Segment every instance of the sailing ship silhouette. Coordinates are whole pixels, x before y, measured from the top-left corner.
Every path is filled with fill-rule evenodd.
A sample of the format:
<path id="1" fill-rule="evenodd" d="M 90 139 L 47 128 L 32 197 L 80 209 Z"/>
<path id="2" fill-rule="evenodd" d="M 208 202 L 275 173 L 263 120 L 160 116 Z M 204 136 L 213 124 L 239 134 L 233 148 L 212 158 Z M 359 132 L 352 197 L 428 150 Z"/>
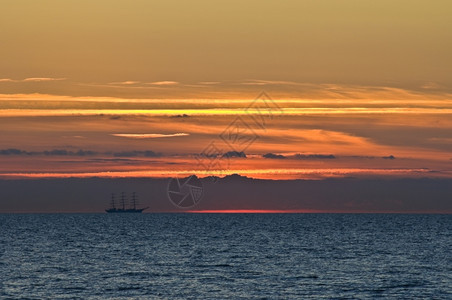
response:
<path id="1" fill-rule="evenodd" d="M 135 192 L 132 193 L 132 197 L 129 203 L 129 207 L 126 207 L 126 197 L 124 192 L 121 192 L 121 197 L 119 202 L 119 206 L 116 205 L 115 196 L 115 194 L 112 194 L 112 196 L 110 204 L 110 208 L 105 210 L 108 213 L 141 213 L 145 210 L 149 208 L 150 207 L 141 208 L 137 208 L 138 204 L 139 205 L 137 196 Z"/>

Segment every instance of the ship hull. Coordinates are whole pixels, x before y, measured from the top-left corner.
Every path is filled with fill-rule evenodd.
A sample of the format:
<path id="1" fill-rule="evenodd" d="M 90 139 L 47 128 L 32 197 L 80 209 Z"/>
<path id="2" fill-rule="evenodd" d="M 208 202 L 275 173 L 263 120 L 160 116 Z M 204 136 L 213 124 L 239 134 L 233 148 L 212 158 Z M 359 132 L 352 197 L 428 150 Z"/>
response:
<path id="1" fill-rule="evenodd" d="M 104 210 L 108 213 L 141 213 L 148 208 L 145 208 L 141 209 L 110 209 Z"/>

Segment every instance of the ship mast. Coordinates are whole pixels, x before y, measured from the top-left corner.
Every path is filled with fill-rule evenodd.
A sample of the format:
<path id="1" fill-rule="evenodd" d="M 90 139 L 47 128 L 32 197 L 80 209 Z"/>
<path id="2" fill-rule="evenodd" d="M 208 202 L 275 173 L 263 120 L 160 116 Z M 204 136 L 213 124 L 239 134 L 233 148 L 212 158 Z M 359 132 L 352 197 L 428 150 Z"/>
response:
<path id="1" fill-rule="evenodd" d="M 121 201 L 120 203 L 122 207 L 122 210 L 125 210 L 125 194 L 126 193 L 122 192 L 121 197 Z"/>
<path id="2" fill-rule="evenodd" d="M 137 199 L 136 198 L 136 192 L 133 192 L 132 195 L 132 199 L 131 204 L 134 210 L 136 210 Z"/>
<path id="3" fill-rule="evenodd" d="M 115 204 L 115 197 L 114 199 L 115 194 L 113 192 L 111 196 L 111 201 L 110 203 L 111 209 L 116 209 Z"/>

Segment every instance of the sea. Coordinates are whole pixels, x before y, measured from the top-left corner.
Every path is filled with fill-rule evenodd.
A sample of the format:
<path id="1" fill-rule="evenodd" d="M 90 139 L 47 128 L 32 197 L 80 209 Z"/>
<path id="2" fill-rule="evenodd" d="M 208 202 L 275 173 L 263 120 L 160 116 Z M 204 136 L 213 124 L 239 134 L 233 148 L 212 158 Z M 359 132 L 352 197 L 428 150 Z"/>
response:
<path id="1" fill-rule="evenodd" d="M 452 299 L 452 215 L 394 214 L 210 214 L 178 213 L 170 214 L 145 213 L 141 214 L 0 214 L 0 299 L 372 299 Z"/>

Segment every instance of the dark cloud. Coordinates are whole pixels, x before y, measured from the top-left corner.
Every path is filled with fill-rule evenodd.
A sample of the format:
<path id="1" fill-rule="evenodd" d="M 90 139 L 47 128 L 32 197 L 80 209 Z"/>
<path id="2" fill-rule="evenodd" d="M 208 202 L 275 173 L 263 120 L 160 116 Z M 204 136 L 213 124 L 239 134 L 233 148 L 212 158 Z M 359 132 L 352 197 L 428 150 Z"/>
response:
<path id="1" fill-rule="evenodd" d="M 98 154 L 96 153 L 98 152 L 87 150 L 78 150 L 75 154 L 79 156 L 92 155 Z"/>
<path id="2" fill-rule="evenodd" d="M 301 154 L 297 154 L 290 156 L 285 156 L 280 154 L 268 153 L 263 155 L 262 156 L 262 157 L 270 159 L 283 159 L 290 158 L 307 160 L 314 159 L 334 159 L 337 157 L 331 154 L 326 155 L 324 154 L 311 154 L 307 155 Z"/>
<path id="3" fill-rule="evenodd" d="M 211 153 L 213 154 L 207 153 L 202 153 L 200 154 L 195 154 L 195 157 L 200 158 L 198 159 L 205 158 L 214 158 L 218 157 L 218 154 L 216 153 Z"/>
<path id="4" fill-rule="evenodd" d="M 172 162 L 156 160 L 144 160 L 138 157 L 136 158 L 91 158 L 86 160 L 86 161 L 94 163 L 104 163 L 115 162 L 122 163 L 130 165 L 137 165 L 141 164 L 145 161 L 146 163 L 150 163 L 164 165 L 178 165 L 181 163 L 177 162 Z M 77 161 L 69 161 L 67 162 L 80 163 Z M 61 161 L 64 162 L 66 161 Z"/>
<path id="5" fill-rule="evenodd" d="M 0 150 L 0 155 L 18 155 L 27 154 L 27 152 L 17 149 L 12 148 L 10 149 L 6 149 Z"/>
<path id="6" fill-rule="evenodd" d="M 138 161 L 134 159 L 124 158 L 91 158 L 93 159 L 89 159 L 86 161 L 95 162 L 133 162 Z"/>
<path id="7" fill-rule="evenodd" d="M 34 155 L 57 156 L 83 156 L 106 155 L 112 155 L 116 157 L 135 157 L 139 156 L 146 157 L 160 157 L 161 154 L 150 150 L 140 151 L 132 150 L 134 151 L 112 152 L 99 152 L 88 150 L 84 150 L 72 151 L 64 149 L 59 149 L 47 150 L 39 152 L 35 151 L 28 151 L 17 149 L 12 148 L 8 149 L 0 149 L 0 155 Z"/>
<path id="8" fill-rule="evenodd" d="M 223 154 L 223 157 L 231 158 L 232 157 L 236 157 L 245 158 L 247 157 L 245 153 L 243 151 L 237 152 L 239 151 L 230 151 Z"/>
<path id="9" fill-rule="evenodd" d="M 286 159 L 286 156 L 278 154 L 270 153 L 266 153 L 268 154 L 265 154 L 261 157 L 272 159 Z"/>
<path id="10" fill-rule="evenodd" d="M 55 149 L 55 150 L 48 151 L 44 151 L 43 154 L 46 155 L 68 155 L 69 152 L 66 150 Z"/>
<path id="11" fill-rule="evenodd" d="M 392 155 L 388 155 L 390 156 L 381 157 L 384 159 L 388 159 L 392 160 L 396 158 Z"/>
<path id="12" fill-rule="evenodd" d="M 120 152 L 115 152 L 114 151 L 113 156 L 118 157 L 135 157 L 139 155 L 139 151 L 124 151 Z"/>
<path id="13" fill-rule="evenodd" d="M 380 157 L 382 156 L 365 156 L 355 155 L 352 155 L 348 156 L 341 156 L 342 158 L 347 157 L 345 158 L 362 159 L 387 159 L 391 160 L 396 159 L 396 157 L 392 155 L 386 156 Z"/>
<path id="14" fill-rule="evenodd" d="M 0 155 L 36 155 L 57 156 L 78 156 L 93 155 L 100 154 L 97 152 L 88 150 L 68 151 L 70 150 L 60 149 L 46 150 L 41 152 L 33 151 L 28 151 L 17 149 L 2 149 L 4 150 L 0 150 Z"/>
<path id="15" fill-rule="evenodd" d="M 162 155 L 158 153 L 155 153 L 154 151 L 146 150 L 148 151 L 144 151 L 143 154 L 146 157 L 158 157 Z"/>
<path id="16" fill-rule="evenodd" d="M 335 156 L 331 154 L 327 155 L 323 154 L 311 154 L 307 155 L 301 154 L 297 154 L 293 156 L 295 157 L 293 158 L 300 159 L 308 159 L 306 160 L 313 159 L 333 159 L 337 158 Z"/>
<path id="17" fill-rule="evenodd" d="M 160 153 L 156 153 L 153 151 L 148 150 L 146 151 L 139 151 L 133 150 L 135 151 L 129 151 L 115 152 L 114 151 L 113 156 L 118 157 L 135 157 L 139 156 L 150 157 L 158 157 L 162 155 Z"/>
<path id="18" fill-rule="evenodd" d="M 189 115 L 185 114 L 180 114 L 178 115 L 170 116 L 170 118 L 186 118 L 191 117 Z"/>

